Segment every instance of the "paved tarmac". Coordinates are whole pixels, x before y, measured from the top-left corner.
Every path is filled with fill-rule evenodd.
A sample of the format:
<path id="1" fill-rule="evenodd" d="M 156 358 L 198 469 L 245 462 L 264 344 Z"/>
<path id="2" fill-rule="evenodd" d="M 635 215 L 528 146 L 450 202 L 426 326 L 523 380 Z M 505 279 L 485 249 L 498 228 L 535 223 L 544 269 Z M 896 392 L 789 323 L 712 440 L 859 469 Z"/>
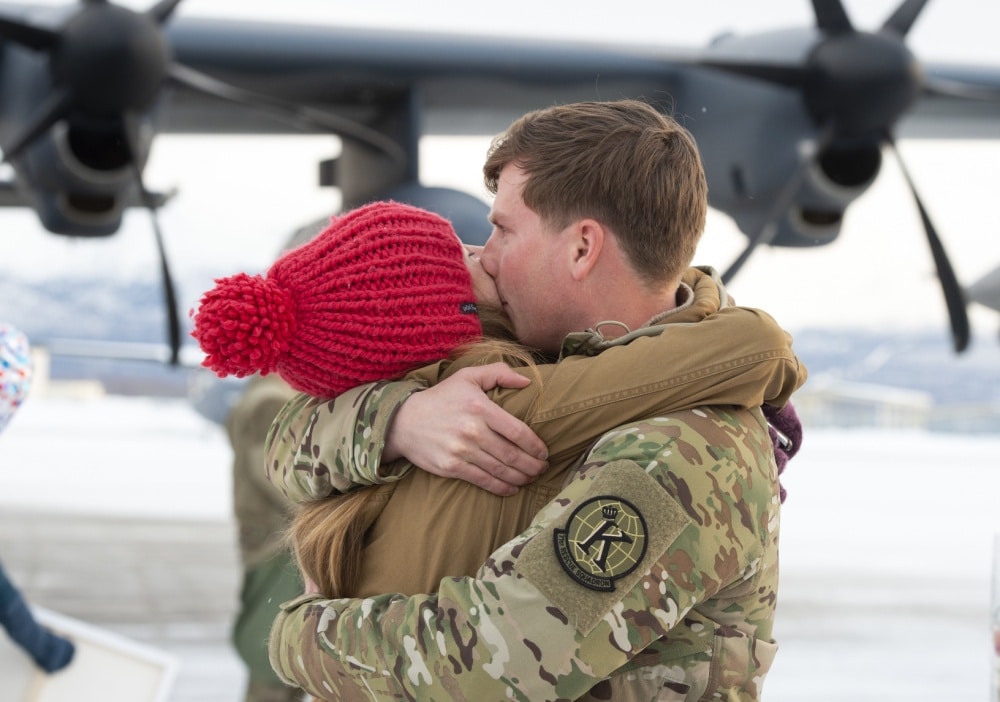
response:
<path id="1" fill-rule="evenodd" d="M 1000 438 L 815 431 L 783 477 L 790 494 L 782 515 L 782 579 L 776 633 L 781 649 L 765 688 L 765 702 L 881 702 L 885 700 L 998 702 L 990 625 L 991 579 L 995 567 L 993 534 L 1000 534 L 998 510 Z M 227 640 L 237 601 L 240 572 L 230 500 L 229 451 L 223 433 L 180 403 L 108 399 L 92 403 L 47 401 L 28 405 L 4 434 L 0 464 L 0 555 L 8 572 L 32 602 L 172 654 L 181 662 L 168 702 L 242 702 L 245 672 Z"/>
<path id="2" fill-rule="evenodd" d="M 227 640 L 238 597 L 239 566 L 233 522 L 220 521 L 84 516 L 4 509 L 0 516 L 0 549 L 5 569 L 31 602 L 165 651 L 179 659 L 180 665 L 168 702 L 235 702 L 242 700 L 246 674 Z"/>
<path id="3" fill-rule="evenodd" d="M 6 569 L 31 602 L 95 625 L 172 654 L 181 662 L 168 702 L 242 702 L 245 673 L 228 642 L 229 628 L 235 611 L 239 573 L 234 524 L 227 520 L 89 516 L 8 508 L 0 511 L 0 549 Z M 781 616 L 781 654 L 768 681 L 766 700 L 779 702 L 805 699 L 826 702 L 843 699 L 847 689 L 855 700 L 905 699 L 927 701 L 946 699 L 987 700 L 989 687 L 988 628 L 982 581 L 965 577 L 917 579 L 910 573 L 888 570 L 876 576 L 864 567 L 854 574 L 811 567 L 804 570 L 789 568 L 783 578 Z M 914 679 L 915 669 L 925 671 Z"/>

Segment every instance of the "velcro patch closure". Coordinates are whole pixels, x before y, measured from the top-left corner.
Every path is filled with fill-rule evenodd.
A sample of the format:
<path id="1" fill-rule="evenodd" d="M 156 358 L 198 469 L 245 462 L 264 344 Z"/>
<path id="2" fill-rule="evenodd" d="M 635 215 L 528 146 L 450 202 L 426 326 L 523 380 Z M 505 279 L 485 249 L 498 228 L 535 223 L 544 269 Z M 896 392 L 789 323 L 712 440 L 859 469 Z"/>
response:
<path id="1" fill-rule="evenodd" d="M 517 561 L 516 569 L 570 619 L 581 633 L 587 634 L 642 578 L 690 522 L 681 505 L 651 476 L 633 461 L 619 460 L 604 465 L 592 478 L 586 492 L 568 506 L 558 519 L 527 543 Z"/>

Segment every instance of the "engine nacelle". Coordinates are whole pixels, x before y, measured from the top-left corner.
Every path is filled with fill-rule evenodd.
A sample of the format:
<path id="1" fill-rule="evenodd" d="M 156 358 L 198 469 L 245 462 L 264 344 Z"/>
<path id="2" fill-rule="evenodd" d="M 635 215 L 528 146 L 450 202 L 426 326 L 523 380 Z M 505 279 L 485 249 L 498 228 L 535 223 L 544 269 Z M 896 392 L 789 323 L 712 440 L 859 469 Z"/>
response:
<path id="1" fill-rule="evenodd" d="M 845 210 L 875 181 L 881 166 L 880 133 L 846 134 L 837 129 L 835 138 L 817 154 L 823 124 L 818 124 L 798 89 L 765 80 L 748 80 L 728 71 L 705 71 L 682 85 L 682 97 L 688 112 L 682 116 L 702 150 L 712 207 L 731 216 L 744 234 L 755 238 L 774 216 L 778 206 L 787 204 L 775 222 L 776 230 L 765 240 L 772 245 L 799 247 L 829 244 L 839 235 Z M 704 56 L 710 62 L 787 65 L 805 63 L 822 36 L 819 32 L 784 32 L 746 37 L 720 37 Z M 803 163 L 807 163 L 793 194 L 786 192 Z"/>
<path id="2" fill-rule="evenodd" d="M 417 182 L 410 181 L 390 189 L 380 195 L 380 199 L 389 199 L 419 207 L 436 213 L 449 220 L 462 241 L 467 244 L 479 246 L 484 245 L 491 232 L 491 226 L 488 220 L 490 206 L 482 200 L 468 193 L 450 188 L 425 186 Z"/>
<path id="3" fill-rule="evenodd" d="M 139 204 L 138 176 L 147 160 L 152 137 L 152 118 L 148 107 L 130 109 L 131 102 L 119 109 L 117 98 L 132 88 L 110 79 L 111 71 L 87 70 L 89 60 L 106 59 L 104 42 L 91 52 L 91 38 L 125 41 L 114 29 L 124 20 L 149 31 L 150 20 L 113 5 L 89 8 L 85 15 L 76 4 L 59 8 L 19 8 L 28 27 L 61 28 L 60 40 L 43 51 L 35 51 L 10 41 L 0 41 L 0 147 L 11 150 L 9 160 L 16 173 L 14 182 L 21 199 L 35 210 L 43 225 L 53 233 L 86 237 L 109 236 L 119 228 L 126 206 Z M 154 88 L 142 84 L 136 89 L 147 101 Z M 126 77 L 133 75 L 131 64 L 120 73 Z M 139 35 L 150 43 L 155 31 Z M 108 100 L 115 110 L 95 98 L 95 94 Z M 103 20 L 120 22 L 102 25 Z M 84 32 L 87 23 L 95 26 Z"/>
<path id="4" fill-rule="evenodd" d="M 64 121 L 56 124 L 21 156 L 15 165 L 24 184 L 23 192 L 36 211 L 46 229 L 59 234 L 88 237 L 110 236 L 119 229 L 126 204 L 137 199 L 136 173 L 128 158 L 128 147 L 121 130 L 99 126 L 78 128 Z"/>
<path id="5" fill-rule="evenodd" d="M 859 146 L 833 146 L 822 152 L 808 168 L 804 179 L 772 243 L 778 246 L 812 246 L 830 243 L 839 234 L 844 214 L 848 206 L 869 188 L 879 173 L 881 166 L 881 150 L 877 144 Z"/>

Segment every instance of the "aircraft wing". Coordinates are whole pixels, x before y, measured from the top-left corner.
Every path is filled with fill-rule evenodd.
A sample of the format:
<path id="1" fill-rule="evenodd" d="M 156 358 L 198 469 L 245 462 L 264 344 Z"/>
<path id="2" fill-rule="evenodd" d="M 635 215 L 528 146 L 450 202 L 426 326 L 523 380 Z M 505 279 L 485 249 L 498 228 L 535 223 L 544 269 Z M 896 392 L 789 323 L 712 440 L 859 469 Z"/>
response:
<path id="1" fill-rule="evenodd" d="M 362 122 L 375 116 L 380 108 L 407 96 L 418 102 L 422 134 L 496 134 L 528 110 L 557 103 L 639 96 L 671 103 L 679 89 L 680 71 L 689 68 L 693 56 L 631 46 L 464 35 L 321 26 L 277 25 L 179 17 L 167 30 L 178 62 L 232 85 L 293 103 L 334 111 Z M 170 132 L 295 131 L 285 122 L 263 119 L 245 108 L 221 112 L 219 102 L 202 93 L 181 89 L 166 102 L 162 130 Z"/>
<path id="2" fill-rule="evenodd" d="M 616 43 L 579 42 L 297 24 L 287 24 L 179 16 L 164 26 L 175 62 L 226 85 L 285 102 L 330 111 L 361 121 L 376 114 L 379 107 L 414 92 L 422 112 L 422 134 L 495 134 L 526 111 L 551 104 L 585 100 L 640 97 L 664 103 L 687 115 L 697 115 L 699 104 L 685 95 L 685 86 L 704 77 L 701 68 L 719 54 L 711 47 L 699 49 Z M 925 65 L 925 74 L 933 80 L 966 87 L 968 96 L 926 93 L 903 121 L 905 133 L 931 137 L 1000 136 L 1000 66 Z M 160 103 L 156 130 L 165 133 L 293 133 L 326 131 L 320 125 L 303 122 L 296 124 L 184 86 L 174 88 Z M 58 26 L 69 10 L 0 2 L 0 15 L 44 26 Z M 959 129 L 950 130 L 940 124 L 949 117 L 959 121 Z M 789 54 L 773 61 L 776 66 L 789 62 Z M 978 92 L 994 99 L 981 101 L 972 99 Z M 925 128 L 928 119 L 937 126 Z M 11 45 L 0 38 L 0 47 Z"/>
<path id="3" fill-rule="evenodd" d="M 898 131 L 900 138 L 947 139 L 965 138 L 984 139 L 1000 139 L 1000 64 L 989 66 L 932 63 L 925 65 L 925 72 L 929 82 L 928 87 L 915 103 L 910 113 L 901 120 Z"/>

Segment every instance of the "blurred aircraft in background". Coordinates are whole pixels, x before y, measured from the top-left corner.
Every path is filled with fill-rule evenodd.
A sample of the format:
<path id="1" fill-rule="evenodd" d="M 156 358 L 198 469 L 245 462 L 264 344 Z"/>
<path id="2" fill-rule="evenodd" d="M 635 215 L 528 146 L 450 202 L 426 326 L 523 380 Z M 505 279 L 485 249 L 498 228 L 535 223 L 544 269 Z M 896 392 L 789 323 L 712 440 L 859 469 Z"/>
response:
<path id="1" fill-rule="evenodd" d="M 143 206 L 151 212 L 160 251 L 171 342 L 170 362 L 179 364 L 180 322 L 156 213 L 170 195 L 147 190 L 142 175 L 156 134 L 335 134 L 343 140 L 341 153 L 319 165 L 322 183 L 340 188 L 344 208 L 391 196 L 447 215 L 466 239 L 480 244 L 487 204 L 464 192 L 423 186 L 419 180 L 418 142 L 426 134 L 497 134 L 525 111 L 557 103 L 615 97 L 644 97 L 678 118 L 698 139 L 709 181 L 712 207 L 732 217 L 748 241 L 745 249 L 723 274 L 730 280 L 758 246 L 816 247 L 837 238 L 846 209 L 878 178 L 884 153 L 900 135 L 939 138 L 1000 138 L 1000 67 L 923 64 L 906 46 L 906 37 L 927 2 L 906 0 L 873 32 L 856 29 L 839 0 L 813 0 L 814 26 L 742 36 L 724 35 L 697 52 L 648 47 L 172 17 L 181 0 L 162 0 L 141 13 L 101 0 L 61 6 L 0 3 L 0 146 L 14 176 L 0 188 L 0 205 L 32 207 L 47 230 L 73 237 L 106 237 L 118 231 L 126 207 Z M 962 352 L 969 342 L 966 292 L 956 277 L 940 239 L 904 166 L 903 171 L 915 198 L 947 305 L 955 351 Z"/>

